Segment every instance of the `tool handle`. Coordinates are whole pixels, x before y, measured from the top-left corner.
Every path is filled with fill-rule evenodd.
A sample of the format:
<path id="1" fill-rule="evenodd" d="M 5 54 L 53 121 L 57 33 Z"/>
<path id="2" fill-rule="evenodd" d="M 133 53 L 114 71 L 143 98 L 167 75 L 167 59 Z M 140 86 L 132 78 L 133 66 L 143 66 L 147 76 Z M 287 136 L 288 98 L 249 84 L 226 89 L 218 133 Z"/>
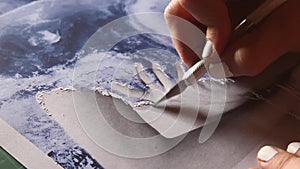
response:
<path id="1" fill-rule="evenodd" d="M 244 34 L 252 27 L 255 25 L 259 24 L 261 21 L 269 15 L 276 9 L 285 3 L 288 0 L 266 0 L 265 2 L 256 9 L 245 19 L 235 28 L 232 36 L 231 37 L 230 41 L 234 41 L 238 38 L 242 36 Z"/>
<path id="2" fill-rule="evenodd" d="M 260 22 L 270 14 L 276 9 L 288 0 L 266 0 L 266 1 L 250 14 L 247 18 L 247 19 L 252 21 L 254 25 L 255 24 L 258 24 Z"/>
<path id="3" fill-rule="evenodd" d="M 199 61 L 195 64 L 184 74 L 183 79 L 187 83 L 190 85 L 191 85 L 197 82 L 197 80 L 203 76 L 206 72 L 205 65 L 204 67 L 205 60 L 201 60 Z"/>

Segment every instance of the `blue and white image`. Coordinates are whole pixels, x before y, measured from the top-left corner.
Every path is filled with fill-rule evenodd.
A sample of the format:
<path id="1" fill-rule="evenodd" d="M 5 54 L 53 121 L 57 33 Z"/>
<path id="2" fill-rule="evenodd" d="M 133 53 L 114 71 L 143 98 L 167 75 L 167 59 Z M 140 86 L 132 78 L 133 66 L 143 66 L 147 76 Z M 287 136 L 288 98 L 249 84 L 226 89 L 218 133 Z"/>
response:
<path id="1" fill-rule="evenodd" d="M 134 72 L 133 66 L 135 62 L 141 62 L 148 66 L 153 61 L 170 68 L 170 73 L 174 72 L 173 63 L 180 60 L 175 51 L 169 38 L 164 36 L 152 34 L 141 34 L 124 39 L 117 44 L 108 44 L 113 45 L 110 51 L 103 51 L 103 57 L 97 73 L 96 84 L 88 81 L 73 81 L 73 74 L 75 65 L 86 73 L 90 72 L 89 67 L 93 64 L 99 64 L 88 58 L 83 49 L 90 37 L 103 26 L 121 17 L 138 13 L 155 12 L 163 13 L 164 7 L 168 4 L 167 0 L 157 0 L 153 1 L 143 0 L 63 0 L 1 0 L 0 5 L 0 91 L 0 117 L 3 119 L 45 153 L 64 168 L 75 168 L 82 169 L 93 168 L 102 169 L 101 161 L 97 161 L 87 152 L 73 141 L 64 131 L 40 106 L 35 97 L 39 91 L 50 91 L 56 88 L 74 86 L 86 89 L 97 87 L 108 89 L 112 78 L 122 82 L 136 81 L 131 77 Z M 141 29 L 139 22 L 148 22 L 136 19 L 128 22 L 132 29 Z M 117 77 L 112 76 L 120 64 L 128 66 L 122 67 L 125 71 Z M 149 49 L 156 49 L 154 53 L 145 55 L 142 50 Z M 112 29 L 108 32 L 118 36 L 118 31 Z M 107 38 L 107 44 L 110 37 L 104 34 L 102 38 Z M 79 76 L 85 77 L 85 73 Z"/>

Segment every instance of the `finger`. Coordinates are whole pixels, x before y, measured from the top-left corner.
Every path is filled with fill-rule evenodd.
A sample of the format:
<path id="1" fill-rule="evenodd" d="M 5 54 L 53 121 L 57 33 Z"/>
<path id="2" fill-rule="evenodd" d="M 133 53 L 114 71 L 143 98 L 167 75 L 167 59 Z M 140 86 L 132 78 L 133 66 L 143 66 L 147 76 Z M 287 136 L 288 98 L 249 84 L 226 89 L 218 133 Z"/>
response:
<path id="1" fill-rule="evenodd" d="M 287 2 L 272 14 L 263 22 L 250 32 L 245 35 L 228 46 L 222 57 L 229 67 L 232 73 L 236 76 L 254 76 L 262 72 L 265 68 L 276 60 L 281 56 L 288 52 L 297 50 L 297 46 L 299 49 L 299 43 L 300 35 L 293 32 L 298 32 L 300 28 L 300 21 L 299 17 L 300 13 L 297 7 L 300 3 L 300 2 L 295 0 L 287 1 Z"/>
<path id="2" fill-rule="evenodd" d="M 151 77 L 149 75 L 145 70 L 143 66 L 142 65 L 137 63 L 136 65 L 135 63 L 135 67 L 138 75 L 142 82 L 151 89 L 159 89 L 158 85 L 156 85 L 154 79 Z"/>
<path id="3" fill-rule="evenodd" d="M 198 36 L 196 35 L 198 34 L 189 33 L 192 30 L 188 28 L 185 28 L 187 23 L 184 26 L 181 21 L 179 21 L 179 17 L 189 22 L 194 25 L 200 29 L 199 31 L 201 32 L 205 32 L 206 31 L 206 27 L 200 23 L 188 12 L 179 4 L 178 0 L 172 0 L 166 8 L 164 14 L 165 12 L 165 18 L 169 27 L 170 32 L 173 43 L 173 44 L 181 58 L 182 58 L 183 62 L 189 66 L 191 66 L 199 60 L 199 58 L 197 54 L 191 49 L 192 47 L 186 43 L 183 39 L 189 39 L 188 42 L 192 41 L 191 38 L 195 39 L 195 43 L 200 43 L 199 40 L 200 42 L 201 35 L 197 35 L 200 37 L 198 38 L 194 38 Z M 191 37 L 186 36 L 191 35 Z"/>
<path id="4" fill-rule="evenodd" d="M 287 152 L 292 153 L 290 154 L 294 154 L 300 157 L 300 143 L 298 142 L 292 142 L 294 143 L 290 143 L 287 148 Z"/>
<path id="5" fill-rule="evenodd" d="M 174 82 L 171 79 L 161 68 L 158 64 L 153 63 L 152 65 L 153 71 L 156 76 L 161 83 L 164 87 L 166 91 L 167 91 L 173 87 L 174 86 Z"/>
<path id="6" fill-rule="evenodd" d="M 182 80 L 185 73 L 185 69 L 181 63 L 179 62 L 177 62 L 176 65 L 176 71 L 178 79 L 178 81 Z"/>
<path id="7" fill-rule="evenodd" d="M 293 154 L 291 154 L 278 148 L 269 146 L 263 146 L 259 151 L 257 155 L 259 165 L 264 169 L 295 169 L 299 168 L 300 164 L 300 158 Z"/>
<path id="8" fill-rule="evenodd" d="M 188 0 L 178 0 L 181 6 L 187 11 L 199 22 L 206 26 L 207 26 L 206 37 L 213 42 L 214 45 L 216 49 L 219 53 L 222 53 L 223 49 L 224 49 L 229 38 L 231 33 L 231 23 L 228 12 L 227 7 L 224 0 L 200 0 L 196 1 Z"/>
<path id="9" fill-rule="evenodd" d="M 181 5 L 178 1 L 179 0 L 171 0 L 167 7 L 166 7 L 164 12 L 165 12 L 166 19 L 167 23 L 169 20 L 168 15 L 173 15 L 184 19 L 188 21 L 196 26 L 203 31 L 206 31 L 206 26 L 201 23 L 188 12 L 190 11 L 186 11 Z M 172 24 L 171 25 L 172 27 Z"/>

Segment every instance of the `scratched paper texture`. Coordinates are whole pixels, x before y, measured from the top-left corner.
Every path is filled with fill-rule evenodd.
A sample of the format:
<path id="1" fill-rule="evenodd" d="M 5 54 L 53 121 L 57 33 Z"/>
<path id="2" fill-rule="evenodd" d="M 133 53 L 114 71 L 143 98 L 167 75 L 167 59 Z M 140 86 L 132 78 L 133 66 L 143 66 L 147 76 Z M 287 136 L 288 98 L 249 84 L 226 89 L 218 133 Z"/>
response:
<path id="1" fill-rule="evenodd" d="M 72 139 L 68 135 L 59 124 L 52 120 L 51 115 L 46 113 L 40 106 L 35 97 L 39 91 L 50 91 L 57 88 L 73 86 L 79 89 L 89 89 L 100 88 L 104 91 L 111 91 L 110 82 L 117 81 L 130 85 L 141 90 L 147 90 L 139 80 L 133 65 L 137 62 L 149 68 L 153 62 L 158 62 L 175 83 L 176 79 L 174 64 L 180 60 L 168 37 L 149 33 L 129 37 L 115 44 L 110 44 L 111 37 L 104 33 L 102 37 L 107 40 L 100 45 L 112 46 L 107 52 L 97 48 L 87 49 L 86 43 L 95 32 L 112 21 L 126 15 L 138 12 L 158 12 L 162 13 L 168 2 L 167 0 L 80 0 L 1 0 L 0 5 L 0 103 L 0 117 L 3 119 L 44 152 L 65 168 L 102 168 L 100 159 L 95 160 L 92 156 Z M 128 20 L 127 26 L 137 30 L 148 30 L 142 24 L 145 20 L 136 19 Z M 108 30 L 114 37 L 118 37 L 118 26 Z M 155 28 L 152 32 L 161 31 Z M 156 50 L 145 50 L 152 47 Z M 79 70 L 74 75 L 74 70 Z M 99 58 L 95 62 L 95 56 Z"/>
<path id="2" fill-rule="evenodd" d="M 48 91 L 58 87 L 65 87 L 72 86 L 72 80 L 73 68 L 78 58 L 83 56 L 78 53 L 81 49 L 87 40 L 94 32 L 107 23 L 115 19 L 139 11 L 158 11 L 162 12 L 167 1 L 127 0 L 123 1 L 115 0 L 67 0 L 63 1 L 57 0 L 2 0 L 0 3 L 0 52 L 0 117 L 7 122 L 24 136 L 65 168 L 102 168 L 100 164 L 83 149 L 70 138 L 58 124 L 51 119 L 40 107 L 35 98 L 36 93 L 40 91 Z M 158 48 L 169 48 L 174 51 L 170 47 L 159 42 L 159 38 L 154 39 L 149 36 L 139 36 L 129 39 L 111 50 L 111 54 L 106 56 L 117 61 L 126 60 L 125 51 L 135 50 L 139 48 L 151 47 Z M 102 82 L 109 81 L 111 69 L 103 72 L 104 77 Z"/>

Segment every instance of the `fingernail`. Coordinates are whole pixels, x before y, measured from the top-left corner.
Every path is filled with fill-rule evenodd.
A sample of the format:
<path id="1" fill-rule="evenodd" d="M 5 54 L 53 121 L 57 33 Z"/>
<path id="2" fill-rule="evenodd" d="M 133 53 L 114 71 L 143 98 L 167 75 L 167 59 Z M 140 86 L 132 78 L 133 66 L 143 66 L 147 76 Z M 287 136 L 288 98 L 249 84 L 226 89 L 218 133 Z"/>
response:
<path id="1" fill-rule="evenodd" d="M 265 146 L 263 147 L 259 150 L 259 151 L 257 155 L 257 158 L 262 161 L 267 162 L 273 158 L 273 157 L 279 152 L 272 147 L 270 146 Z"/>
<path id="2" fill-rule="evenodd" d="M 208 40 L 205 45 L 203 50 L 202 55 L 203 59 L 206 59 L 212 55 L 214 48 L 213 50 L 213 45 L 211 41 L 209 40 Z"/>
<path id="3" fill-rule="evenodd" d="M 291 143 L 288 145 L 287 152 L 294 154 L 296 154 L 300 147 L 300 143 L 298 142 L 294 142 L 292 143 Z"/>
<path id="4" fill-rule="evenodd" d="M 228 65 L 224 62 L 220 62 L 220 63 L 209 64 L 208 72 L 211 77 L 219 79 L 221 78 L 225 78 L 232 77 L 234 76 L 232 72 L 229 69 Z"/>

